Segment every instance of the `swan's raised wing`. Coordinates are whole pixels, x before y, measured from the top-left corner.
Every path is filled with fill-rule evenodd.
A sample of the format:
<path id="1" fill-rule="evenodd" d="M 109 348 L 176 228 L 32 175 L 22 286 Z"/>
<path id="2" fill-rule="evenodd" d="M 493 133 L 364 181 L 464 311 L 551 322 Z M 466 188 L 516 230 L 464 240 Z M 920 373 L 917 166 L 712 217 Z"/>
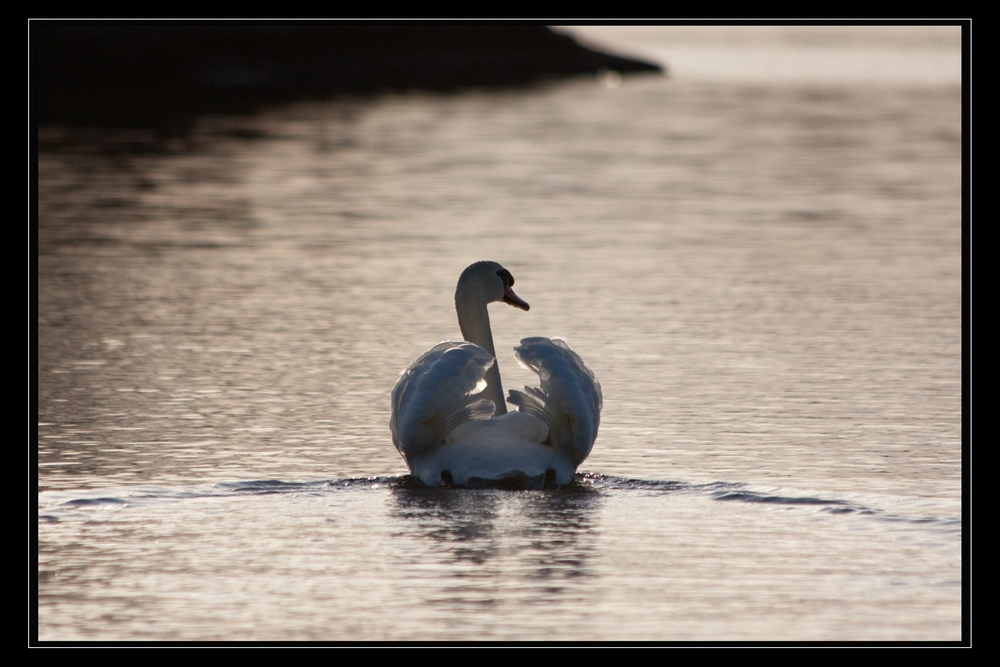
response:
<path id="1" fill-rule="evenodd" d="M 470 420 L 486 420 L 493 415 L 495 407 L 492 401 L 482 399 L 476 395 L 485 387 L 484 375 L 495 362 L 493 356 L 478 346 L 470 343 L 449 341 L 438 344 L 413 362 L 399 377 L 391 395 L 391 410 L 390 427 L 394 444 L 408 462 L 443 443 L 446 437 L 454 428 Z"/>
<path id="2" fill-rule="evenodd" d="M 519 362 L 539 375 L 541 388 L 526 387 L 524 392 L 511 390 L 508 402 L 519 407 L 520 411 L 537 416 L 549 426 L 549 441 L 558 452 L 570 457 L 577 467 L 589 454 L 597 435 L 602 405 L 601 386 L 580 358 L 564 340 L 533 337 L 522 339 L 519 347 L 515 348 L 515 355 Z"/>

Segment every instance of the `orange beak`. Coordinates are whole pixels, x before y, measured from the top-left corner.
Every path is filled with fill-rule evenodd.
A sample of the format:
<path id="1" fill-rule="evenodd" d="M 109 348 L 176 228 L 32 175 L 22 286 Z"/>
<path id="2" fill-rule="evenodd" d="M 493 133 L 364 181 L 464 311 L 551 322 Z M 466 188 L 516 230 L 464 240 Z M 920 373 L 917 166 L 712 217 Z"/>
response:
<path id="1" fill-rule="evenodd" d="M 508 304 L 526 311 L 530 309 L 529 304 L 516 295 L 509 286 L 505 286 L 503 301 Z"/>

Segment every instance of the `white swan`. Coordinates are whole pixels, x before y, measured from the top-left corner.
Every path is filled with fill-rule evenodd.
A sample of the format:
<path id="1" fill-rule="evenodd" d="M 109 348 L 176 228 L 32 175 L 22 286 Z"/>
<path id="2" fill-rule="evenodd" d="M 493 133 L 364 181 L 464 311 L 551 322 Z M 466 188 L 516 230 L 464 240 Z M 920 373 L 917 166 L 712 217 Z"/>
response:
<path id="1" fill-rule="evenodd" d="M 577 468 L 590 453 L 598 431 L 602 401 L 601 387 L 579 356 L 562 339 L 524 338 L 514 352 L 519 362 L 539 375 L 541 387 L 510 392 L 509 402 L 520 409 L 507 414 L 486 304 L 500 300 L 527 311 L 530 307 L 511 290 L 514 280 L 510 272 L 496 262 L 480 261 L 466 268 L 458 282 L 455 299 L 460 329 L 466 342 L 443 342 L 428 350 L 400 374 L 391 396 L 390 428 L 393 442 L 406 461 L 412 474 L 428 485 L 543 487 L 571 482 Z"/>

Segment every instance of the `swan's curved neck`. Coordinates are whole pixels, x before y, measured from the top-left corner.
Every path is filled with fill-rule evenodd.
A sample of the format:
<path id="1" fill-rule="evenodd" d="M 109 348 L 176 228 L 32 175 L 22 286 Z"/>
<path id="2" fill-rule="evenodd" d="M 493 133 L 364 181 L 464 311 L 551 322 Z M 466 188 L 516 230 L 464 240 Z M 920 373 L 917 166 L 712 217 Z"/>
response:
<path id="1" fill-rule="evenodd" d="M 459 324 L 464 340 L 482 347 L 496 359 L 496 354 L 492 336 L 486 297 L 459 284 L 455 299 Z M 496 361 L 486 374 L 487 388 L 479 395 L 483 398 L 493 401 L 495 406 L 495 415 L 499 416 L 507 413 L 498 365 Z"/>

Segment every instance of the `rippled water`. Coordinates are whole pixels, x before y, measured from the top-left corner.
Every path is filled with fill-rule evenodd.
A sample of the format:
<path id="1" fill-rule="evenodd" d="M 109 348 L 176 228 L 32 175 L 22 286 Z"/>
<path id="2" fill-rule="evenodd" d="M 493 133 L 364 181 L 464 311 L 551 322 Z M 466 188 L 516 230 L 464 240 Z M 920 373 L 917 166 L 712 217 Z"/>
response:
<path id="1" fill-rule="evenodd" d="M 38 607 L 40 639 L 502 640 L 958 640 L 961 636 L 961 81 L 735 80 L 672 78 L 636 78 L 615 87 L 584 80 L 518 91 L 350 99 L 269 109 L 252 118 L 207 118 L 183 140 L 42 128 L 39 161 Z M 459 337 L 452 300 L 456 278 L 467 263 L 488 257 L 510 268 L 530 313 L 494 305 L 491 314 L 506 388 L 535 381 L 508 352 L 525 335 L 565 336 L 603 383 L 605 402 L 600 435 L 577 483 L 567 489 L 533 492 L 425 490 L 412 482 L 388 435 L 388 392 L 406 363 L 440 340 Z"/>
<path id="2" fill-rule="evenodd" d="M 425 489 L 398 477 L 301 483 L 255 481 L 172 488 L 134 486 L 89 493 L 44 492 L 43 534 L 62 534 L 63 550 L 42 549 L 40 564 L 44 638 L 84 639 L 323 640 L 705 640 L 956 639 L 956 592 L 962 581 L 955 548 L 962 526 L 946 503 L 884 497 L 784 496 L 738 483 L 688 484 L 587 475 L 570 488 L 544 492 Z"/>

